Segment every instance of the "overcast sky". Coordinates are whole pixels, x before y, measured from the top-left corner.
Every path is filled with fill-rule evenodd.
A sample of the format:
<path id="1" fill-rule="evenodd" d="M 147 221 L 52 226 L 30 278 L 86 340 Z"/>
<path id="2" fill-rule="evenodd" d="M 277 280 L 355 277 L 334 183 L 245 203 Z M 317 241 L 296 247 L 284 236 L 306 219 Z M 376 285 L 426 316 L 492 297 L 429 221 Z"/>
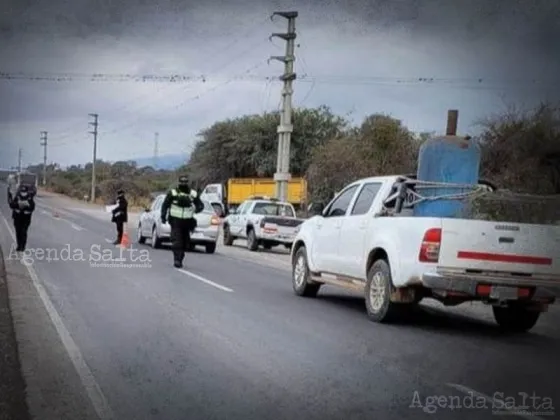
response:
<path id="1" fill-rule="evenodd" d="M 284 71 L 280 62 L 266 62 L 270 55 L 283 55 L 284 41 L 267 39 L 272 32 L 285 32 L 288 23 L 280 18 L 271 23 L 268 15 L 275 10 L 299 10 L 296 61 L 295 106 L 328 105 L 337 113 L 359 121 L 366 115 L 381 111 L 399 118 L 414 131 L 443 131 L 447 108 L 460 109 L 460 132 L 474 132 L 473 123 L 490 113 L 503 111 L 511 103 L 527 108 L 542 100 L 557 100 L 559 96 L 560 53 L 559 0 L 445 0 L 251 1 L 123 0 L 117 1 L 3 0 L 0 18 L 0 72 L 42 75 L 74 74 L 72 81 L 44 81 L 0 79 L 0 168 L 17 164 L 18 147 L 22 147 L 24 164 L 41 162 L 40 131 L 49 131 L 49 160 L 65 165 L 92 160 L 92 136 L 88 134 L 88 113 L 99 113 L 99 158 L 114 160 L 152 156 L 155 132 L 159 133 L 159 154 L 188 152 L 200 130 L 221 119 L 279 109 L 281 84 L 273 79 Z M 193 78 L 188 82 L 142 82 L 126 77 L 116 80 L 115 75 L 147 75 L 175 74 Z M 87 81 L 90 74 L 104 74 L 107 81 Z M 434 82 L 419 82 L 418 78 L 436 78 Z"/>

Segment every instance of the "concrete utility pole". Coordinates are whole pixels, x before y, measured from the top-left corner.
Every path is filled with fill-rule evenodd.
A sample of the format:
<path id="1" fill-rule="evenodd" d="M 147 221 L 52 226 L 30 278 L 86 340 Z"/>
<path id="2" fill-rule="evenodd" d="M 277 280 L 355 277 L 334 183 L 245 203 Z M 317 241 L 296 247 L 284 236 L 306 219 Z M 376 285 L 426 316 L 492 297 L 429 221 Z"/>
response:
<path id="1" fill-rule="evenodd" d="M 158 163 L 159 143 L 159 134 L 157 131 L 154 136 L 154 144 L 153 163 L 153 168 L 157 170 Z"/>
<path id="2" fill-rule="evenodd" d="M 93 118 L 93 122 L 89 122 L 89 125 L 93 126 L 93 131 L 88 132 L 93 135 L 93 150 L 92 171 L 91 194 L 90 198 L 91 202 L 95 202 L 96 196 L 96 171 L 97 149 L 98 122 L 98 114 L 89 114 L 89 116 Z"/>
<path id="3" fill-rule="evenodd" d="M 21 173 L 22 171 L 22 155 L 23 151 L 22 148 L 19 148 L 18 153 L 18 173 Z"/>
<path id="4" fill-rule="evenodd" d="M 282 110 L 280 118 L 280 123 L 277 130 L 278 134 L 278 147 L 277 170 L 274 176 L 276 183 L 276 198 L 282 201 L 287 201 L 288 197 L 288 184 L 291 178 L 290 169 L 290 151 L 291 133 L 293 132 L 292 117 L 292 108 L 293 82 L 296 78 L 296 74 L 294 71 L 295 53 L 294 55 L 296 34 L 295 29 L 295 21 L 298 16 L 298 11 L 292 11 L 288 12 L 275 12 L 271 17 L 271 21 L 276 16 L 281 16 L 288 20 L 288 33 L 273 33 L 270 38 L 277 37 L 286 41 L 286 51 L 284 56 L 273 56 L 269 58 L 285 63 L 284 74 L 279 78 L 285 83 L 282 92 Z"/>
<path id="5" fill-rule="evenodd" d="M 44 150 L 43 157 L 43 176 L 42 185 L 46 187 L 47 169 L 47 158 L 48 132 L 46 131 L 42 131 L 41 134 L 41 141 L 40 145 L 42 146 Z"/>

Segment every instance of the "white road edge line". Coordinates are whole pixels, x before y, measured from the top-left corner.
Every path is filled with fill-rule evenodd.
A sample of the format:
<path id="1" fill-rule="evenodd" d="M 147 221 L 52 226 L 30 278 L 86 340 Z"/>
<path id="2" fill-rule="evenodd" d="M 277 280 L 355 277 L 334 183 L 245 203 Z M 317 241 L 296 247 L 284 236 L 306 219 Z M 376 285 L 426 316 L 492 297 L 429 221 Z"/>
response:
<path id="1" fill-rule="evenodd" d="M 72 338 L 70 334 L 40 281 L 38 276 L 32 265 L 24 264 L 32 280 L 34 286 L 72 362 L 77 372 L 89 398 L 100 420 L 114 420 L 115 416 L 93 374 L 87 365 L 83 356 L 79 348 Z M 10 235 L 15 242 L 15 235 L 4 214 L 2 218 Z"/>
<path id="2" fill-rule="evenodd" d="M 105 238 L 105 241 L 108 243 L 112 244 L 114 241 L 109 239 Z"/>
<path id="3" fill-rule="evenodd" d="M 530 413 L 525 414 L 522 410 L 518 411 L 510 409 L 503 407 L 495 407 L 496 400 L 487 395 L 481 393 L 475 390 L 465 386 L 458 384 L 451 383 L 447 383 L 446 385 L 457 390 L 466 394 L 471 394 L 479 398 L 485 399 L 494 409 L 498 410 L 506 415 L 517 416 L 529 420 L 544 420 L 543 418 L 536 415 L 533 415 Z"/>
<path id="4" fill-rule="evenodd" d="M 178 271 L 184 274 L 216 288 L 226 292 L 230 292 L 230 293 L 234 292 L 233 289 L 227 287 L 214 282 L 207 279 L 189 271 L 182 269 L 178 269 Z"/>
<path id="5" fill-rule="evenodd" d="M 83 231 L 84 229 L 77 225 L 73 223 L 71 223 L 71 227 L 75 230 L 79 231 Z"/>

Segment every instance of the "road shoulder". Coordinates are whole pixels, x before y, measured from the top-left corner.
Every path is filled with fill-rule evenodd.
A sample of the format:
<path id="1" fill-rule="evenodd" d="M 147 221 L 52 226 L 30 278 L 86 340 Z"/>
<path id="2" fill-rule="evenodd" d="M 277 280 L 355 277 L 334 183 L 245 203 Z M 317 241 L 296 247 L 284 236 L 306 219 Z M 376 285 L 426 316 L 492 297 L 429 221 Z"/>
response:
<path id="1" fill-rule="evenodd" d="M 25 386 L 26 405 L 32 418 L 39 418 L 43 420 L 72 420 L 77 419 L 86 420 L 98 418 L 87 396 L 78 374 L 56 330 L 26 267 L 10 253 L 13 241 L 5 223 L 4 217 L 0 217 L 0 244 L 4 254 L 9 302 L 23 379 Z M 17 415 L 14 419 L 26 419 Z"/>
<path id="2" fill-rule="evenodd" d="M 0 418 L 4 420 L 26 420 L 30 419 L 29 412 L 26 401 L 25 390 L 25 384 L 22 373 L 10 304 L 4 255 L 0 247 L 0 355 L 0 372 L 2 372 L 2 377 L 0 381 Z"/>

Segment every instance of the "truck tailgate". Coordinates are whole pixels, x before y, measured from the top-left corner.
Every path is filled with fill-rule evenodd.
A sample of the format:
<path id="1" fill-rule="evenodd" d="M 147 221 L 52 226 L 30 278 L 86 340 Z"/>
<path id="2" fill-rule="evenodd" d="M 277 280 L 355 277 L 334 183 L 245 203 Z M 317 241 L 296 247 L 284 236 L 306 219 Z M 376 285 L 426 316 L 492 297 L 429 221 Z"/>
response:
<path id="1" fill-rule="evenodd" d="M 539 275 L 558 277 L 560 273 L 559 259 L 560 253 L 560 226 L 538 225 L 455 219 L 443 219 L 441 244 L 439 261 L 438 265 L 440 269 L 457 269 Z"/>
<path id="2" fill-rule="evenodd" d="M 262 221 L 265 232 L 268 232 L 277 234 L 279 239 L 286 240 L 292 240 L 295 236 L 297 231 L 297 227 L 303 223 L 303 220 L 293 218 L 281 217 L 267 216 Z"/>

